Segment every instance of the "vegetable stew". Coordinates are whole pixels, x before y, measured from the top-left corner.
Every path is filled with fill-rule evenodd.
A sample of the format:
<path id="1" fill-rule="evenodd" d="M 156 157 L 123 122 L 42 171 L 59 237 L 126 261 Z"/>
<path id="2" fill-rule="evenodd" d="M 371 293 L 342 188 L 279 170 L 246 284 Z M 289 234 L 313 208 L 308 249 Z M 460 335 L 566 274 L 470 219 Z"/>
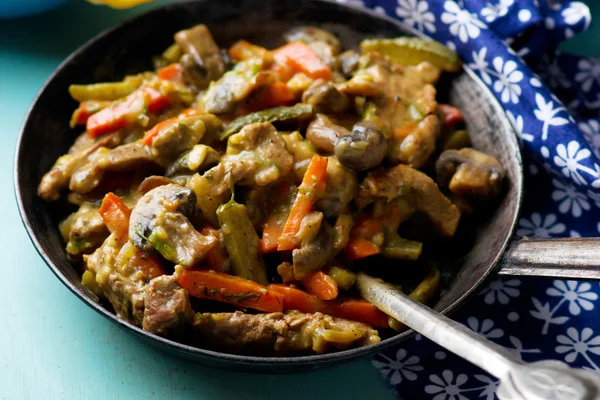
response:
<path id="1" fill-rule="evenodd" d="M 321 353 L 371 344 L 403 326 L 360 298 L 353 286 L 357 271 L 366 270 L 409 293 L 416 301 L 429 302 L 439 296 L 441 273 L 422 259 L 436 248 L 413 231 L 435 238 L 433 243 L 453 243 L 465 218 L 478 215 L 502 194 L 504 170 L 496 158 L 473 149 L 460 110 L 448 104 L 438 104 L 436 86 L 441 75 L 457 72 L 462 65 L 456 53 L 438 43 L 415 38 L 367 39 L 357 46 L 361 51 L 344 50 L 335 35 L 316 27 L 296 27 L 284 36 L 287 43 L 273 50 L 240 40 L 227 49 L 220 48 L 205 25 L 200 25 L 175 33 L 173 44 L 154 59 L 154 70 L 124 77 L 121 82 L 72 84 L 68 92 L 78 102 L 70 126 L 83 131 L 70 148 L 42 178 L 37 192 L 46 202 L 64 198 L 77 209 L 59 224 L 69 258 L 83 267 L 82 283 L 110 305 L 119 317 L 155 334 L 204 347 L 266 356 Z M 406 279 L 408 270 L 420 278 L 415 282 Z"/>

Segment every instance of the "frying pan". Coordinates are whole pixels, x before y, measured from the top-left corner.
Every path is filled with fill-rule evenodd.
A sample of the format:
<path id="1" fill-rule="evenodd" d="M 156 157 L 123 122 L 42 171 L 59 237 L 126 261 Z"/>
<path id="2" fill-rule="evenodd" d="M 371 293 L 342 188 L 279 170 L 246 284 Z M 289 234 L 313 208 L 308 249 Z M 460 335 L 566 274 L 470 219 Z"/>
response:
<path id="1" fill-rule="evenodd" d="M 365 37 L 424 36 L 418 32 L 392 19 L 369 11 L 322 0 L 222 0 L 217 3 L 206 0 L 200 0 L 165 6 L 146 13 L 97 36 L 66 59 L 44 85 L 28 112 L 17 143 L 14 174 L 16 196 L 21 217 L 35 248 L 61 282 L 91 308 L 127 331 L 172 354 L 213 366 L 235 370 L 266 373 L 285 373 L 315 370 L 375 354 L 408 338 L 413 332 L 404 332 L 370 346 L 322 355 L 295 357 L 256 357 L 228 354 L 185 345 L 149 333 L 119 319 L 80 283 L 80 272 L 68 261 L 57 223 L 67 215 L 69 208 L 65 202 L 46 203 L 37 196 L 37 184 L 59 155 L 65 153 L 74 140 L 77 133 L 67 125 L 76 103 L 68 96 L 68 84 L 120 80 L 124 75 L 151 69 L 151 57 L 158 54 L 171 43 L 174 32 L 201 23 L 207 24 L 220 46 L 228 46 L 240 38 L 269 47 L 280 45 L 283 32 L 296 25 L 318 25 L 337 34 L 345 48 L 354 48 Z M 564 239 L 554 240 L 514 239 L 513 234 L 521 203 L 523 184 L 523 168 L 517 140 L 508 119 L 492 94 L 467 66 L 451 80 L 447 88 L 448 101 L 461 109 L 475 147 L 496 157 L 506 169 L 506 192 L 495 211 L 478 225 L 471 249 L 465 257 L 454 261 L 453 279 L 433 309 L 445 314 L 451 313 L 477 292 L 488 277 L 498 271 L 503 274 L 588 278 L 600 278 L 599 270 L 588 267 L 600 265 L 600 252 L 595 245 L 597 239 Z"/>

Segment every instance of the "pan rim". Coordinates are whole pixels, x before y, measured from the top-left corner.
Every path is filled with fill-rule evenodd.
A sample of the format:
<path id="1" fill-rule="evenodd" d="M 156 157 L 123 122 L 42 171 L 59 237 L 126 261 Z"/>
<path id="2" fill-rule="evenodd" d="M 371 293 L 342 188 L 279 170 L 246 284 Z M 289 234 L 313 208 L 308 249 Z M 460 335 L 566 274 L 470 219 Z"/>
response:
<path id="1" fill-rule="evenodd" d="M 162 13 L 167 10 L 197 3 L 208 3 L 209 0 L 188 0 L 155 8 L 126 20 L 97 34 L 74 51 L 53 71 L 36 95 L 25 115 L 16 143 L 13 175 L 15 196 L 21 220 L 35 249 L 52 272 L 68 289 L 86 305 L 116 325 L 141 337 L 188 357 L 199 356 L 219 363 L 234 362 L 239 365 L 270 367 L 276 368 L 285 366 L 296 367 L 318 363 L 329 365 L 338 364 L 376 354 L 409 338 L 415 332 L 410 330 L 367 346 L 327 354 L 292 357 L 265 357 L 230 354 L 188 345 L 152 334 L 123 320 L 96 302 L 71 282 L 67 276 L 55 265 L 47 251 L 43 249 L 41 241 L 33 229 L 31 217 L 26 214 L 19 173 L 21 163 L 24 157 L 23 138 L 32 118 L 32 114 L 40 97 L 56 76 L 80 54 L 99 41 L 139 19 L 147 18 L 149 15 Z M 523 196 L 523 164 L 515 132 L 502 107 L 490 90 L 468 66 L 463 65 L 463 69 L 489 97 L 490 104 L 501 116 L 500 121 L 505 130 L 513 133 L 511 141 L 516 150 L 517 168 L 518 172 L 515 184 L 516 192 L 516 209 L 510 225 L 509 234 L 504 238 L 499 252 L 480 279 L 447 307 L 439 312 L 447 316 L 455 311 L 467 301 L 501 265 L 501 260 L 514 236 Z M 393 24 L 403 31 L 411 32 L 415 36 L 430 38 L 402 22 L 368 9 L 338 3 L 334 0 L 302 0 L 308 3 L 327 4 L 361 13 L 373 18 L 382 19 Z"/>

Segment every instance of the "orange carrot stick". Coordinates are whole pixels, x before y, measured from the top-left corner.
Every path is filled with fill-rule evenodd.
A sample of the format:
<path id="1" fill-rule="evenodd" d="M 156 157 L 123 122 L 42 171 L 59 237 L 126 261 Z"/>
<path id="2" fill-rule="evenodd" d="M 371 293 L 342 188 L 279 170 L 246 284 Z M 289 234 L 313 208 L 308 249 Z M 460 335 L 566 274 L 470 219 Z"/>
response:
<path id="1" fill-rule="evenodd" d="M 273 53 L 276 64 L 286 64 L 288 65 L 297 72 L 302 72 L 312 79 L 317 79 L 321 78 L 329 81 L 332 77 L 332 72 L 329 66 L 327 66 L 311 48 L 302 42 L 293 42 L 276 49 Z"/>
<path id="2" fill-rule="evenodd" d="M 332 300 L 337 298 L 339 292 L 337 283 L 333 278 L 321 271 L 317 271 L 310 275 L 305 279 L 303 280 L 303 284 L 307 291 L 322 300 Z"/>
<path id="3" fill-rule="evenodd" d="M 299 231 L 301 222 L 310 211 L 316 200 L 316 194 L 324 189 L 326 182 L 326 173 L 328 162 L 326 157 L 315 155 L 311 160 L 299 189 L 297 196 L 293 205 L 279 241 L 278 251 L 292 250 L 298 246 L 299 241 L 296 236 Z"/>
<path id="4" fill-rule="evenodd" d="M 319 312 L 330 315 L 334 317 L 343 318 L 365 323 L 375 328 L 388 328 L 388 316 L 367 301 L 360 299 L 340 299 L 325 301 L 320 299 L 315 296 L 296 288 L 279 284 L 272 284 L 267 287 L 283 296 L 283 308 L 286 310 L 297 310 L 304 313 L 312 313 Z"/>
<path id="5" fill-rule="evenodd" d="M 275 291 L 252 281 L 240 277 L 219 273 L 214 271 L 194 270 L 184 270 L 179 280 L 179 284 L 188 291 L 191 296 L 219 301 L 229 303 L 237 307 L 251 308 L 264 312 L 281 312 L 283 309 L 283 299 L 282 295 Z"/>
<path id="6" fill-rule="evenodd" d="M 120 198 L 110 191 L 105 196 L 100 207 L 99 212 L 105 224 L 110 232 L 116 235 L 118 239 L 121 243 L 125 243 L 128 238 L 129 222 L 131 211 L 123 202 Z"/>

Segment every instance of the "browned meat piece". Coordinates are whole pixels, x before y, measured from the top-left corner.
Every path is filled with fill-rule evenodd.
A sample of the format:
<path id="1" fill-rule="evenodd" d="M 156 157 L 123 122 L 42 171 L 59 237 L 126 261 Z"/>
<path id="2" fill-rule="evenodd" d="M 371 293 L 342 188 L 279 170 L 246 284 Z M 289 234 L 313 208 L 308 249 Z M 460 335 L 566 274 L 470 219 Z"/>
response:
<path id="1" fill-rule="evenodd" d="M 236 161 L 252 161 L 253 168 L 246 170 L 247 175 L 234 182 L 241 185 L 249 185 L 266 186 L 273 183 L 286 176 L 291 172 L 294 162 L 294 158 L 287 149 L 285 141 L 278 133 L 272 124 L 268 122 L 247 125 L 238 133 L 229 137 L 226 155 L 222 158 L 221 163 L 226 164 Z"/>
<path id="2" fill-rule="evenodd" d="M 190 58 L 195 62 L 195 65 L 185 60 L 181 60 L 187 73 L 183 75 L 198 89 L 201 90 L 206 89 L 211 81 L 219 79 L 225 73 L 225 66 L 219 48 L 216 44 L 208 28 L 204 25 L 199 25 L 189 29 L 180 31 L 174 37 L 176 43 L 186 54 Z"/>
<path id="3" fill-rule="evenodd" d="M 250 315 L 238 311 L 233 313 L 212 313 L 196 314 L 192 327 L 193 332 L 199 342 L 211 344 L 231 352 L 274 352 L 278 354 L 293 353 L 324 353 L 330 350 L 340 350 L 352 347 L 365 346 L 379 342 L 380 338 L 377 331 L 362 323 L 336 318 L 319 313 L 311 314 L 305 314 L 293 312 Z"/>
<path id="4" fill-rule="evenodd" d="M 442 153 L 436 163 L 437 179 L 441 187 L 449 189 L 452 194 L 463 201 L 458 203 L 464 211 L 472 211 L 472 207 L 483 202 L 490 201 L 500 194 L 505 173 L 501 165 L 494 157 L 470 148 L 464 148 L 460 150 L 447 150 Z"/>
<path id="5" fill-rule="evenodd" d="M 119 318 L 140 326 L 143 320 L 144 308 L 144 287 L 146 283 L 143 275 L 132 269 L 117 264 L 118 255 L 121 248 L 120 244 L 115 235 L 111 234 L 97 250 L 90 255 L 84 255 L 84 261 L 87 271 L 93 275 L 92 283 L 88 284 L 92 290 L 99 288 L 102 295 L 110 302 Z"/>
<path id="6" fill-rule="evenodd" d="M 151 153 L 150 148 L 139 142 L 135 142 L 117 147 L 109 151 L 101 152 L 91 160 L 76 171 L 71 177 L 69 187 L 71 191 L 83 194 L 88 193 L 95 189 L 101 182 L 105 172 L 110 171 L 130 171 L 141 167 L 154 166 L 161 161 Z"/>
<path id="7" fill-rule="evenodd" d="M 326 189 L 324 193 L 320 195 L 315 207 L 319 210 L 323 211 L 326 217 L 336 216 L 345 210 L 352 200 L 356 193 L 358 182 L 355 172 L 343 166 L 336 157 L 329 157 L 327 168 Z"/>
<path id="8" fill-rule="evenodd" d="M 333 83 L 322 79 L 318 79 L 312 83 L 310 87 L 303 93 L 302 102 L 312 105 L 316 113 L 343 113 L 349 108 L 350 104 L 349 98 L 344 94 L 340 93 Z"/>
<path id="9" fill-rule="evenodd" d="M 330 261 L 333 256 L 334 250 L 333 246 L 334 238 L 334 231 L 327 221 L 323 220 L 320 224 L 320 228 L 317 235 L 311 239 L 303 242 L 300 248 L 293 250 L 292 254 L 294 273 L 295 279 L 300 280 L 306 278 L 313 272 L 321 269 Z"/>
<path id="10" fill-rule="evenodd" d="M 351 136 L 346 136 L 339 138 L 334 147 L 334 152 L 337 158 L 343 165 L 356 171 L 362 171 L 376 167 L 382 162 L 386 154 L 388 144 L 384 135 L 380 129 L 375 123 L 367 121 L 363 121 L 354 125 Z"/>
<path id="11" fill-rule="evenodd" d="M 143 329 L 152 333 L 163 336 L 170 335 L 176 335 L 188 328 L 192 321 L 195 314 L 191 307 L 187 291 L 179 286 L 178 281 L 178 275 L 177 273 L 172 276 L 163 275 L 155 278 L 150 281 L 145 288 Z"/>
<path id="12" fill-rule="evenodd" d="M 315 146 L 319 149 L 329 153 L 333 153 L 335 145 L 340 138 L 344 136 L 350 136 L 352 133 L 344 127 L 336 124 L 327 116 L 323 114 L 317 114 L 313 120 L 309 125 L 306 132 L 306 138 Z"/>
<path id="13" fill-rule="evenodd" d="M 316 153 L 315 147 L 311 142 L 307 140 L 297 131 L 287 134 L 280 135 L 285 140 L 287 149 L 293 156 L 294 161 L 293 170 L 293 180 L 298 186 L 301 182 L 312 158 Z"/>
<path id="14" fill-rule="evenodd" d="M 425 165 L 435 150 L 435 144 L 440 132 L 441 126 L 438 116 L 434 114 L 430 114 L 417 124 L 411 123 L 400 130 L 406 132 L 406 136 L 395 135 L 390 139 L 387 154 L 387 160 L 393 164 L 403 163 L 415 168 L 420 168 Z"/>
<path id="15" fill-rule="evenodd" d="M 86 131 L 79 136 L 66 155 L 61 156 L 56 162 L 49 172 L 45 174 L 40 183 L 38 190 L 40 197 L 47 201 L 53 201 L 58 199 L 62 190 L 67 188 L 73 172 L 88 162 L 89 157 L 101 148 L 110 148 L 120 145 L 122 138 L 122 134 L 116 133 L 102 136 L 95 139 L 90 138 Z"/>
<path id="16" fill-rule="evenodd" d="M 175 157 L 183 152 L 190 150 L 202 139 L 206 131 L 206 126 L 201 116 L 191 116 L 189 117 L 179 118 L 161 127 L 157 136 L 153 139 L 151 147 L 152 153 L 158 157 Z"/>
<path id="17" fill-rule="evenodd" d="M 89 203 L 85 203 L 80 206 L 77 212 L 70 214 L 60 225 L 60 230 L 64 240 L 67 242 L 66 251 L 71 258 L 77 259 L 82 255 L 92 252 L 101 245 L 109 234 L 108 230 L 105 226 L 103 220 L 98 211 L 99 207 Z"/>
<path id="18" fill-rule="evenodd" d="M 254 58 L 245 61 L 239 62 L 234 68 L 217 81 L 212 83 L 208 89 L 201 97 L 200 102 L 205 112 L 217 114 L 229 112 L 233 110 L 235 105 L 246 98 L 257 88 L 266 84 L 272 83 L 275 79 L 273 73 L 266 71 L 261 71 L 263 67 L 263 60 Z"/>
<path id="19" fill-rule="evenodd" d="M 390 168 L 380 168 L 369 173 L 360 185 L 358 195 L 355 201 L 359 207 L 363 208 L 379 198 L 388 201 L 398 198 L 404 201 L 409 209 L 408 213 L 418 211 L 426 215 L 441 234 L 447 237 L 452 237 L 457 229 L 461 214 L 458 208 L 447 198 L 441 193 L 437 185 L 433 180 L 423 173 L 405 165 L 400 165 Z"/>
<path id="20" fill-rule="evenodd" d="M 165 258 L 184 267 L 191 267 L 204 259 L 206 255 L 218 242 L 214 237 L 201 235 L 194 227 L 187 217 L 194 218 L 196 207 L 196 195 L 191 189 L 173 184 L 167 184 L 152 189 L 142 197 L 132 211 L 129 228 L 129 237 L 136 247 L 145 251 L 156 250 Z"/>

